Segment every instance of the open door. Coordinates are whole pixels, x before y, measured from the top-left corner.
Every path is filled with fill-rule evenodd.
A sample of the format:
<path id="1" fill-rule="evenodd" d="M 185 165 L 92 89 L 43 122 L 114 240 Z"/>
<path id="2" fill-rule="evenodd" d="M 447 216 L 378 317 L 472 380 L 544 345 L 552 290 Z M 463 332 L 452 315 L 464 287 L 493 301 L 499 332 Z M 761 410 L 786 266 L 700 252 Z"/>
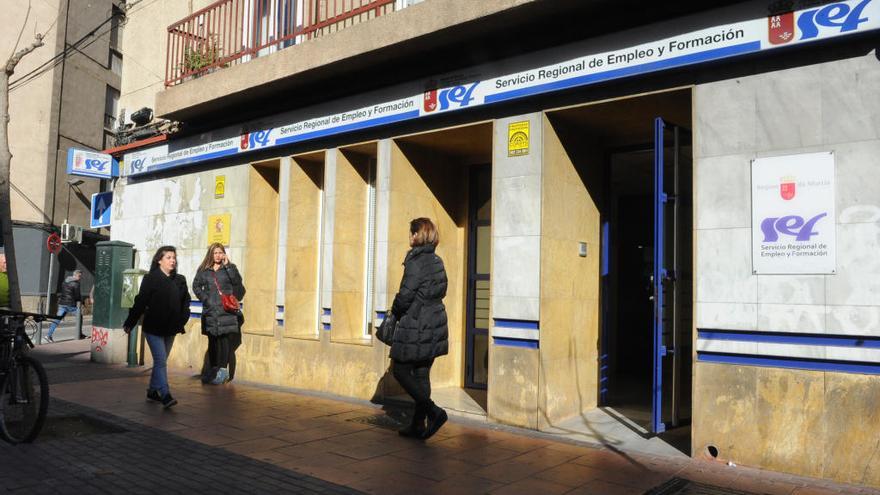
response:
<path id="1" fill-rule="evenodd" d="M 651 430 L 656 434 L 666 431 L 667 427 L 677 427 L 689 419 L 691 379 L 691 325 L 691 258 L 690 179 L 691 174 L 690 135 L 688 130 L 668 123 L 658 116 L 654 123 L 654 205 L 653 308 L 653 369 Z"/>

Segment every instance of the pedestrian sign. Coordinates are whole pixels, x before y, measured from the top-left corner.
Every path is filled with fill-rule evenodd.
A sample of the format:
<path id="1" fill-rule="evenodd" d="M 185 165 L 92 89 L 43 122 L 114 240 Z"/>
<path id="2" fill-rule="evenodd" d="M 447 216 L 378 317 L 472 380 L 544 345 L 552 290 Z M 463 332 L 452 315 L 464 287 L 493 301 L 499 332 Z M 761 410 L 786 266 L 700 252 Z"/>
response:
<path id="1" fill-rule="evenodd" d="M 111 208 L 113 197 L 112 191 L 107 192 L 97 193 L 91 196 L 91 204 L 90 227 L 92 228 L 107 227 L 111 225 Z"/>

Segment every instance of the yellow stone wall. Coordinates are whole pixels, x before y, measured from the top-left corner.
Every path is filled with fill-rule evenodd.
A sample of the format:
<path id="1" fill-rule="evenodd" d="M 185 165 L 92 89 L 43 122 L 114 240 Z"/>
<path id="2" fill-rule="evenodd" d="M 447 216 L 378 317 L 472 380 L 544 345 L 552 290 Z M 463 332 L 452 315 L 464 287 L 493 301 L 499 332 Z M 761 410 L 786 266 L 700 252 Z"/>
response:
<path id="1" fill-rule="evenodd" d="M 880 429 L 880 380 L 871 375 L 739 366 L 697 362 L 695 366 L 694 411 L 692 444 L 694 455 L 704 455 L 709 444 L 718 448 L 719 458 L 739 464 L 863 485 L 880 487 L 880 457 L 876 433 Z"/>
<path id="2" fill-rule="evenodd" d="M 290 171 L 286 258 L 285 305 L 283 336 L 290 337 L 317 338 L 319 334 L 319 306 L 320 289 L 318 283 L 319 279 L 321 238 L 320 234 L 324 165 L 324 152 L 314 155 L 293 158 Z"/>
<path id="3" fill-rule="evenodd" d="M 432 369 L 431 378 L 433 387 L 451 386 L 458 387 L 463 385 L 465 317 L 465 292 L 467 204 L 467 166 L 449 160 L 440 155 L 406 147 L 406 153 L 397 142 L 392 143 L 390 207 L 388 245 L 388 299 L 389 310 L 403 274 L 402 262 L 409 248 L 409 222 L 415 217 L 430 217 L 439 228 L 440 242 L 436 252 L 444 261 L 448 279 L 448 291 L 444 301 L 448 316 L 449 338 L 449 355 L 437 360 Z"/>
<path id="4" fill-rule="evenodd" d="M 544 123 L 541 239 L 540 352 L 539 427 L 548 426 L 597 406 L 597 347 L 599 332 L 599 275 L 600 227 L 598 202 L 586 185 L 603 165 L 584 151 L 575 156 L 570 154 L 554 128 L 545 116 Z M 587 242 L 588 257 L 578 257 L 578 242 Z"/>
<path id="5" fill-rule="evenodd" d="M 365 260 L 367 237 L 366 225 L 369 171 L 370 166 L 369 157 L 354 153 L 337 151 L 336 164 L 336 187 L 333 241 L 332 310 L 331 340 L 344 342 L 364 340 L 365 326 L 367 322 L 364 312 Z"/>
<path id="6" fill-rule="evenodd" d="M 242 329 L 243 333 L 274 335 L 278 231 L 279 193 L 279 161 L 252 164 L 249 171 L 247 237 L 244 253 L 246 269 L 242 275 L 247 292 L 244 302 L 246 319 Z"/>

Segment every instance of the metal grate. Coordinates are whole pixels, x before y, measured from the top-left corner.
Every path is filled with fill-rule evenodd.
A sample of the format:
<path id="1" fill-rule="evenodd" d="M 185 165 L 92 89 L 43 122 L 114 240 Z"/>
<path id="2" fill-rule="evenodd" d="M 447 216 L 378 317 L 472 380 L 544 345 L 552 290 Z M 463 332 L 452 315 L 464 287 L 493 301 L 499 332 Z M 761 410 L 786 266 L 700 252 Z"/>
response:
<path id="1" fill-rule="evenodd" d="M 646 492 L 645 495 L 758 495 L 751 492 L 742 491 L 695 482 L 687 479 L 674 477 L 668 481 Z"/>
<path id="2" fill-rule="evenodd" d="M 77 438 L 91 435 L 121 433 L 128 431 L 126 429 L 108 422 L 85 415 L 81 415 L 53 416 L 48 417 L 37 439 L 38 442 L 50 440 Z"/>
<path id="3" fill-rule="evenodd" d="M 348 421 L 370 425 L 391 430 L 397 430 L 403 427 L 406 423 L 402 422 L 387 414 L 379 414 L 377 415 L 353 418 L 349 419 Z"/>

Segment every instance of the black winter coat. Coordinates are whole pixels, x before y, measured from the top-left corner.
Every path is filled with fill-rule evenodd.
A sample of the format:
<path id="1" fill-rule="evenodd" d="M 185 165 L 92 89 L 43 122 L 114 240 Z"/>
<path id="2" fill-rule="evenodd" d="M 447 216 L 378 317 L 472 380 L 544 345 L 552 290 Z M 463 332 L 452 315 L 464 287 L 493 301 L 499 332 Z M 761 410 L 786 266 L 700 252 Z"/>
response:
<path id="1" fill-rule="evenodd" d="M 236 314 L 226 312 L 223 308 L 217 285 L 224 294 L 233 294 L 241 301 L 245 294 L 246 290 L 243 284 L 241 275 L 234 264 L 230 263 L 215 271 L 211 268 L 200 270 L 195 277 L 193 283 L 193 291 L 202 304 L 202 333 L 216 336 L 240 332 L 239 320 Z M 215 273 L 218 281 L 215 286 Z"/>
<path id="2" fill-rule="evenodd" d="M 152 335 L 169 336 L 184 332 L 184 327 L 190 316 L 190 305 L 191 299 L 185 277 L 179 274 L 166 275 L 157 266 L 144 276 L 134 303 L 124 324 L 125 328 L 133 328 L 143 314 L 144 318 L 142 325 L 143 331 Z"/>
<path id="3" fill-rule="evenodd" d="M 391 347 L 391 359 L 401 362 L 413 362 L 429 360 L 448 353 L 448 331 L 446 310 L 442 300 L 446 296 L 447 284 L 447 277 L 442 259 L 434 253 L 435 247 L 429 244 L 410 249 L 404 261 L 404 272 L 399 291 L 392 304 L 392 313 L 400 319 Z"/>
<path id="4" fill-rule="evenodd" d="M 81 283 L 72 276 L 68 276 L 62 286 L 58 301 L 58 306 L 76 306 L 77 302 L 82 301 L 81 288 Z"/>

